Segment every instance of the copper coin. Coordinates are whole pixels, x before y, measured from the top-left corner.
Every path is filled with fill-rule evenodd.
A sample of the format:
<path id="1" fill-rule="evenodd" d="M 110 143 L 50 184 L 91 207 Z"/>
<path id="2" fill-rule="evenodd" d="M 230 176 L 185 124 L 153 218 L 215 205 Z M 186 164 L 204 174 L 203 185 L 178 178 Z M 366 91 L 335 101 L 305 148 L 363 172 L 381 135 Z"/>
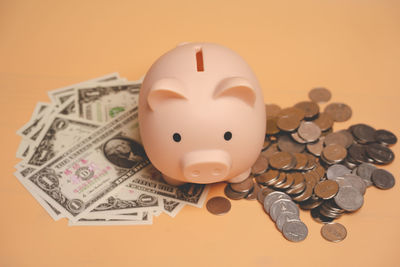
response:
<path id="1" fill-rule="evenodd" d="M 297 131 L 292 133 L 291 134 L 291 138 L 292 136 L 293 140 L 297 142 L 297 143 L 304 144 L 309 143 L 301 137 L 299 135 Z"/>
<path id="2" fill-rule="evenodd" d="M 281 186 L 285 184 L 286 180 L 286 174 L 285 172 L 281 172 L 279 175 L 278 179 L 270 186 L 274 186 L 273 187 L 278 189 L 282 187 Z"/>
<path id="3" fill-rule="evenodd" d="M 324 113 L 319 114 L 318 118 L 317 119 L 313 121 L 321 130 L 322 131 L 326 131 L 333 127 L 334 121 L 328 114 L 323 112 Z"/>
<path id="4" fill-rule="evenodd" d="M 322 178 L 324 177 L 326 172 L 324 167 L 323 167 L 318 163 L 315 169 L 316 173 L 318 173 L 319 177 Z"/>
<path id="5" fill-rule="evenodd" d="M 293 153 L 294 156 L 296 160 L 296 166 L 293 168 L 296 170 L 301 170 L 305 168 L 307 166 L 308 162 L 308 158 L 305 154 L 299 153 Z"/>
<path id="6" fill-rule="evenodd" d="M 296 196 L 292 197 L 293 200 L 297 202 L 301 202 L 310 199 L 313 193 L 313 187 L 311 185 L 307 185 L 306 183 L 306 187 L 304 191 L 300 194 Z"/>
<path id="7" fill-rule="evenodd" d="M 332 144 L 327 146 L 323 149 L 322 154 L 326 160 L 327 160 L 331 163 L 338 163 L 345 159 L 347 155 L 347 150 L 342 146 L 336 144 Z"/>
<path id="8" fill-rule="evenodd" d="M 262 150 L 265 150 L 270 146 L 271 142 L 269 138 L 265 138 Z"/>
<path id="9" fill-rule="evenodd" d="M 313 189 L 318 182 L 319 182 L 319 178 L 318 174 L 314 171 L 310 171 L 306 173 L 305 172 L 304 177 L 305 181 L 307 185 L 311 186 Z"/>
<path id="10" fill-rule="evenodd" d="M 316 157 L 308 153 L 304 153 L 308 158 L 308 162 L 305 168 L 303 169 L 308 170 L 314 169 L 316 165 L 318 160 L 317 159 Z"/>
<path id="11" fill-rule="evenodd" d="M 256 175 L 264 173 L 267 170 L 269 163 L 267 158 L 261 154 L 260 154 L 256 161 L 253 165 L 251 169 L 251 173 Z"/>
<path id="12" fill-rule="evenodd" d="M 244 198 L 247 194 L 249 192 L 240 193 L 232 190 L 229 183 L 225 187 L 224 192 L 226 196 L 230 199 L 234 200 L 238 200 Z"/>
<path id="13" fill-rule="evenodd" d="M 278 116 L 279 112 L 281 111 L 281 107 L 277 106 L 279 105 L 273 104 L 265 104 L 266 113 L 267 117 L 274 117 Z"/>
<path id="14" fill-rule="evenodd" d="M 301 187 L 301 185 L 305 180 L 305 179 L 303 174 L 299 172 L 295 172 L 291 173 L 288 173 L 287 176 L 293 176 L 293 179 L 294 181 L 291 187 L 292 188 L 296 189 L 297 188 Z"/>
<path id="15" fill-rule="evenodd" d="M 311 101 L 319 103 L 320 102 L 328 102 L 331 98 L 331 93 L 328 89 L 321 87 L 317 87 L 319 88 L 314 88 L 310 91 L 308 95 Z"/>
<path id="16" fill-rule="evenodd" d="M 256 183 L 254 183 L 253 190 L 251 190 L 247 196 L 244 198 L 247 200 L 255 200 L 257 197 L 258 193 L 261 189 L 260 186 Z"/>
<path id="17" fill-rule="evenodd" d="M 232 183 L 230 184 L 230 188 L 234 191 L 240 193 L 244 193 L 248 192 L 253 188 L 254 184 L 253 180 L 253 176 L 250 175 L 250 176 L 241 182 L 239 183 Z"/>
<path id="18" fill-rule="evenodd" d="M 276 169 L 287 169 L 291 166 L 293 165 L 293 161 L 295 161 L 295 159 L 293 155 L 291 153 L 287 152 L 278 152 L 276 153 L 270 157 L 270 166 Z"/>
<path id="19" fill-rule="evenodd" d="M 333 128 L 331 128 L 327 130 L 322 132 L 321 135 L 323 137 L 333 132 Z"/>
<path id="20" fill-rule="evenodd" d="M 304 192 L 307 186 L 307 184 L 304 179 L 304 181 L 298 186 L 300 187 L 294 188 L 293 186 L 289 188 L 289 189 L 285 191 L 286 193 L 292 195 L 296 195 L 300 194 Z"/>
<path id="21" fill-rule="evenodd" d="M 303 152 L 305 148 L 305 144 L 300 144 L 296 142 L 288 135 L 283 135 L 278 138 L 278 146 L 281 151 L 295 153 L 299 153 Z"/>
<path id="22" fill-rule="evenodd" d="M 331 242 L 339 242 L 345 239 L 347 235 L 347 231 L 345 227 L 342 224 L 338 223 L 326 223 L 321 229 L 321 235 L 327 240 Z"/>
<path id="23" fill-rule="evenodd" d="M 219 196 L 209 199 L 206 205 L 207 210 L 211 213 L 215 215 L 222 215 L 230 211 L 231 207 L 231 204 L 229 200 L 223 197 Z"/>
<path id="24" fill-rule="evenodd" d="M 345 138 L 346 139 L 346 143 L 344 147 L 347 148 L 348 148 L 354 143 L 354 139 L 352 133 L 348 130 L 344 130 L 346 129 L 338 131 L 338 133 L 342 134 Z"/>
<path id="25" fill-rule="evenodd" d="M 275 117 L 269 117 L 267 118 L 266 127 L 266 134 L 268 135 L 272 135 L 276 134 L 280 132 L 280 130 L 277 125 L 277 118 Z"/>
<path id="26" fill-rule="evenodd" d="M 277 127 L 282 130 L 288 132 L 292 132 L 296 130 L 299 126 L 301 121 L 299 120 L 294 116 L 279 116 L 277 122 Z"/>
<path id="27" fill-rule="evenodd" d="M 285 108 L 280 111 L 278 115 L 278 117 L 289 116 L 289 117 L 293 117 L 300 121 L 304 119 L 305 113 L 303 110 L 295 107 L 288 107 L 290 108 Z"/>
<path id="28" fill-rule="evenodd" d="M 294 181 L 294 176 L 286 174 L 286 179 L 284 183 L 285 184 L 283 184 L 278 188 L 283 189 L 287 189 L 291 187 L 293 185 Z"/>
<path id="29" fill-rule="evenodd" d="M 296 104 L 295 107 L 300 109 L 304 111 L 305 113 L 304 118 L 307 119 L 312 119 L 312 118 L 317 116 L 319 112 L 319 106 L 315 102 L 309 101 L 303 101 Z"/>
<path id="30" fill-rule="evenodd" d="M 314 155 L 316 156 L 320 156 L 324 146 L 324 137 L 320 137 L 316 142 L 312 143 L 308 143 L 306 146 L 308 151 Z"/>
<path id="31" fill-rule="evenodd" d="M 346 121 L 351 118 L 352 114 L 352 110 L 351 109 L 347 104 L 341 103 L 332 103 L 325 107 L 324 113 L 325 112 L 330 116 L 331 116 L 334 121 L 338 122 L 342 122 Z"/>
<path id="32" fill-rule="evenodd" d="M 311 210 L 319 206 L 323 203 L 323 200 L 317 199 L 313 199 L 312 197 L 306 201 L 299 203 L 301 209 L 306 210 Z"/>
<path id="33" fill-rule="evenodd" d="M 325 136 L 324 143 L 327 146 L 333 144 L 337 144 L 342 146 L 343 147 L 347 148 L 347 147 L 349 144 L 349 140 L 343 132 L 334 132 Z"/>
<path id="34" fill-rule="evenodd" d="M 337 182 L 332 180 L 327 180 L 320 182 L 315 186 L 314 191 L 317 196 L 325 200 L 333 198 L 337 193 L 339 189 L 339 186 Z"/>
<path id="35" fill-rule="evenodd" d="M 273 183 L 277 178 L 278 180 L 279 175 L 279 171 L 277 170 L 273 170 L 271 169 L 266 172 L 260 175 L 255 178 L 257 182 L 258 183 L 262 184 L 266 184 Z"/>
<path id="36" fill-rule="evenodd" d="M 275 143 L 272 144 L 265 150 L 260 153 L 265 157 L 268 158 L 274 154 L 278 152 L 279 152 L 278 145 Z"/>
<path id="37" fill-rule="evenodd" d="M 298 172 L 293 172 L 295 173 L 288 173 L 287 175 L 288 179 L 292 179 L 294 180 L 291 186 L 286 191 L 286 193 L 291 194 L 297 193 L 301 192 L 304 188 L 306 183 L 305 184 L 305 179 L 303 174 Z M 291 178 L 289 178 L 289 176 L 294 176 Z"/>

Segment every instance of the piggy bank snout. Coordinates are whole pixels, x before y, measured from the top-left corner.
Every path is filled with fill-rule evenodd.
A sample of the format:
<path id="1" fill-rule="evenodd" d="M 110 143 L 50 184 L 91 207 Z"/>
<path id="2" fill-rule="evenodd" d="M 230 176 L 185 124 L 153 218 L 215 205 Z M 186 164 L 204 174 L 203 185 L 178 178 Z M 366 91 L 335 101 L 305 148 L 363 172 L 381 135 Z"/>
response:
<path id="1" fill-rule="evenodd" d="M 226 152 L 222 150 L 201 150 L 197 151 L 193 151 L 185 154 L 182 160 L 183 173 L 186 179 L 191 182 L 204 183 L 211 183 L 219 181 L 228 175 L 231 168 L 231 159 L 230 155 Z"/>

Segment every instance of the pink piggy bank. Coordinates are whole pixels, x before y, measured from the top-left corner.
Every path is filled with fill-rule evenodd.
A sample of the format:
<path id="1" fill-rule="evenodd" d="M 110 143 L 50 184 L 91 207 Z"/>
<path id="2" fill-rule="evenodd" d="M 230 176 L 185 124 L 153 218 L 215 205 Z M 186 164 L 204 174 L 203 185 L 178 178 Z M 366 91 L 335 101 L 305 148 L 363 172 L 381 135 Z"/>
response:
<path id="1" fill-rule="evenodd" d="M 263 95 L 258 80 L 249 66 L 237 53 L 223 46 L 211 43 L 184 43 L 164 54 L 151 66 L 143 81 L 139 97 L 139 125 L 141 137 L 145 151 L 153 165 L 162 173 L 165 180 L 168 184 L 179 185 L 187 182 L 204 184 L 225 181 L 234 183 L 242 181 L 248 177 L 252 166 L 257 159 L 261 151 L 265 137 L 266 117 Z"/>

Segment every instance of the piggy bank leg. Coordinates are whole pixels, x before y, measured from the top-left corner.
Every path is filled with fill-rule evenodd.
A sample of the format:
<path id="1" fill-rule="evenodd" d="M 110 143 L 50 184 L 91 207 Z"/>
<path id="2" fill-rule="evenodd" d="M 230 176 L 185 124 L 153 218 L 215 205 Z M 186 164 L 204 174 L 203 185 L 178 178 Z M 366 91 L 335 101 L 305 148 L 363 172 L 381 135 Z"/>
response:
<path id="1" fill-rule="evenodd" d="M 227 181 L 227 182 L 232 183 L 239 183 L 243 181 L 247 178 L 248 178 L 251 172 L 251 168 L 250 168 L 241 174 L 235 177 L 228 180 Z"/>
<path id="2" fill-rule="evenodd" d="M 163 175 L 163 179 L 169 184 L 175 186 L 179 186 L 184 184 L 186 183 L 172 178 L 164 174 L 161 175 Z"/>

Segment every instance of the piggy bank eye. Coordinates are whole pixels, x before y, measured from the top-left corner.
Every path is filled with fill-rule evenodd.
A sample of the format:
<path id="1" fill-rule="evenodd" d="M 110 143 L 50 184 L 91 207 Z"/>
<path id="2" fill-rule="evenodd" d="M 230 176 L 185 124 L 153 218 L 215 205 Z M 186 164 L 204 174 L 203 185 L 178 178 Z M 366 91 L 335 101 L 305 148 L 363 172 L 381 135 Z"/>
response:
<path id="1" fill-rule="evenodd" d="M 229 131 L 228 131 L 224 133 L 224 138 L 227 142 L 228 141 L 232 138 L 232 133 Z"/>
<path id="2" fill-rule="evenodd" d="M 178 133 L 174 133 L 173 136 L 173 140 L 176 142 L 180 142 L 181 140 L 181 135 Z"/>

